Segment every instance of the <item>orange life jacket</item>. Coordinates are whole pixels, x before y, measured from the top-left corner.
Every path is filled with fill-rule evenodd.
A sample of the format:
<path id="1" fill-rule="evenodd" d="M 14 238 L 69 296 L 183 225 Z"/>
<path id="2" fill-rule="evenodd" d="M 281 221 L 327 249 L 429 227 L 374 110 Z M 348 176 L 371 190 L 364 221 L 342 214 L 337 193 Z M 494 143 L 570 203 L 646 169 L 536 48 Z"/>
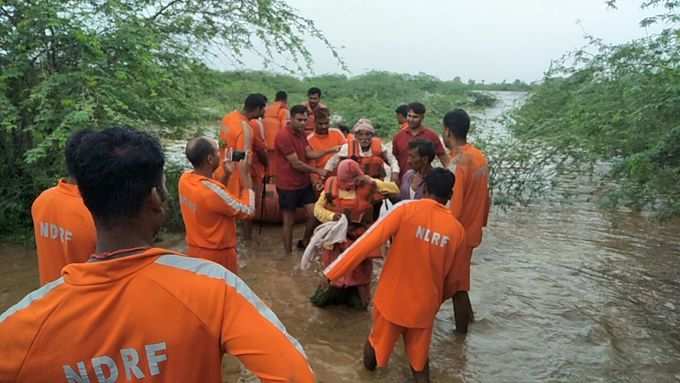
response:
<path id="1" fill-rule="evenodd" d="M 378 137 L 373 137 L 371 143 L 371 151 L 372 155 L 368 157 L 361 157 L 361 148 L 357 139 L 352 135 L 348 135 L 347 139 L 348 153 L 347 159 L 348 158 L 355 160 L 360 165 L 364 173 L 374 178 L 382 179 L 386 176 L 384 168 L 385 160 L 383 157 L 382 148 L 382 141 Z"/>
<path id="2" fill-rule="evenodd" d="M 337 177 L 334 176 L 327 179 L 324 189 L 327 201 L 331 204 L 326 208 L 340 214 L 348 213 L 352 222 L 360 222 L 371 211 L 372 207 L 373 197 L 375 194 L 375 184 L 365 185 L 357 187 L 356 191 L 355 198 L 351 199 L 346 199 L 340 198 L 340 192 L 339 185 L 337 181 Z"/>

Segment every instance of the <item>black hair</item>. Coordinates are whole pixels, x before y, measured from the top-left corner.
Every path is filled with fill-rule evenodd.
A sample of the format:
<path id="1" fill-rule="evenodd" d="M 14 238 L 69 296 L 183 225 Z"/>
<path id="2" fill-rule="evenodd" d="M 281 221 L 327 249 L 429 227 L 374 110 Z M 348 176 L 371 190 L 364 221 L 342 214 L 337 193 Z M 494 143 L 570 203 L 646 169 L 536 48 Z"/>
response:
<path id="1" fill-rule="evenodd" d="M 164 155 L 158 140 L 146 133 L 126 127 L 117 126 L 86 135 L 78 149 L 76 172 L 76 177 L 83 200 L 97 222 L 106 225 L 110 225 L 121 219 L 133 218 L 139 214 L 145 200 L 154 187 L 161 187 L 163 177 Z"/>
<path id="2" fill-rule="evenodd" d="M 296 114 L 307 114 L 307 108 L 303 105 L 294 105 L 290 110 L 290 115 L 292 119 Z"/>
<path id="3" fill-rule="evenodd" d="M 426 109 L 425 105 L 419 102 L 413 102 L 408 105 L 408 110 L 413 112 L 416 114 L 423 115 L 426 113 Z"/>
<path id="4" fill-rule="evenodd" d="M 448 200 L 451 198 L 453 191 L 453 187 L 455 183 L 455 176 L 450 170 L 438 167 L 433 169 L 430 173 L 426 175 L 424 180 L 428 193 L 442 200 Z"/>
<path id="5" fill-rule="evenodd" d="M 400 105 L 395 109 L 395 113 L 397 113 L 403 116 L 403 117 L 407 117 L 409 109 L 409 105 L 403 104 L 401 105 Z"/>
<path id="6" fill-rule="evenodd" d="M 287 93 L 284 91 L 278 91 L 275 96 L 275 101 L 287 101 L 287 97 L 288 97 Z"/>
<path id="7" fill-rule="evenodd" d="M 247 96 L 244 103 L 244 110 L 247 112 L 251 112 L 257 109 L 266 107 L 267 100 L 265 96 L 259 93 L 255 93 Z"/>
<path id="8" fill-rule="evenodd" d="M 428 158 L 429 162 L 433 161 L 435 157 L 435 149 L 434 145 L 431 141 L 421 138 L 416 138 L 408 143 L 409 150 L 416 149 L 419 156 Z"/>
<path id="9" fill-rule="evenodd" d="M 325 108 L 317 108 L 314 112 L 314 116 L 316 121 L 330 118 L 330 113 L 329 109 Z"/>
<path id="10" fill-rule="evenodd" d="M 193 139 L 188 142 L 185 149 L 185 153 L 187 158 L 194 168 L 200 167 L 206 160 L 209 155 L 214 153 L 215 148 L 213 143 L 208 139 L 204 137 L 198 137 Z"/>
<path id="11" fill-rule="evenodd" d="M 315 94 L 318 94 L 320 98 L 322 95 L 322 94 L 321 90 L 317 87 L 312 87 L 311 89 L 310 87 L 307 93 L 308 96 L 311 96 Z"/>
<path id="12" fill-rule="evenodd" d="M 85 136 L 92 133 L 93 131 L 89 129 L 81 129 L 72 133 L 66 143 L 64 152 L 65 156 L 65 161 L 68 174 L 71 178 L 77 181 L 76 171 L 77 161 L 77 157 L 78 149 L 82 141 Z"/>
<path id="13" fill-rule="evenodd" d="M 444 116 L 443 121 L 444 128 L 450 130 L 454 137 L 466 139 L 470 128 L 470 118 L 467 112 L 462 109 L 456 109 L 449 112 Z"/>
<path id="14" fill-rule="evenodd" d="M 344 135 L 346 135 L 350 133 L 350 130 L 348 126 L 344 124 L 338 124 L 337 127 L 340 131 L 342 131 Z"/>

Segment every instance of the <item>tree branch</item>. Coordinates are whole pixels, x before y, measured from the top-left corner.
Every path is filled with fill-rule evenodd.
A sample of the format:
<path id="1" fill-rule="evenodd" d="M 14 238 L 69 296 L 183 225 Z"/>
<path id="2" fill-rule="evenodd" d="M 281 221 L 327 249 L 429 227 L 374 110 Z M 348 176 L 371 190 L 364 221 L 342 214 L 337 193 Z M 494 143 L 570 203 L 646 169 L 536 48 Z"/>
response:
<path id="1" fill-rule="evenodd" d="M 161 7 L 154 15 L 149 18 L 150 21 L 153 21 L 160 16 L 168 9 L 180 1 L 181 0 L 173 0 L 166 4 L 167 5 Z"/>

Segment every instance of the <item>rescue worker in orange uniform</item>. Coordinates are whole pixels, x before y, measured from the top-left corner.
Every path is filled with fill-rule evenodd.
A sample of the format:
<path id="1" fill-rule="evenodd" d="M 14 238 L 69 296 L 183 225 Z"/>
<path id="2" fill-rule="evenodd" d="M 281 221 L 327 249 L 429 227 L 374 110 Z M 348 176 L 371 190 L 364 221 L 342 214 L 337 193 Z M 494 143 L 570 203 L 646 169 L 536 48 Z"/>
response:
<path id="1" fill-rule="evenodd" d="M 255 192 L 256 200 L 256 211 L 262 211 L 260 205 L 262 202 L 262 194 L 266 188 L 265 184 L 268 182 L 269 166 L 269 160 L 264 137 L 264 127 L 262 118 L 256 118 L 249 121 L 249 126 L 251 127 L 252 147 L 251 170 L 252 185 Z M 253 219 L 247 219 L 243 221 L 243 238 L 249 241 L 252 237 Z"/>
<path id="2" fill-rule="evenodd" d="M 31 208 L 38 261 L 40 284 L 43 285 L 60 277 L 62 268 L 71 263 L 87 262 L 90 255 L 94 253 L 96 241 L 96 233 L 93 219 L 84 204 L 77 185 L 76 172 L 78 147 L 83 137 L 92 131 L 86 130 L 80 130 L 71 135 L 66 145 L 65 152 L 65 160 L 69 178 L 60 180 L 56 186 L 42 192 L 33 203 Z"/>
<path id="3" fill-rule="evenodd" d="M 169 250 L 153 247 L 154 239 L 166 217 L 167 194 L 163 175 L 164 157 L 159 141 L 144 133 L 124 128 L 112 128 L 87 135 L 80 147 L 76 177 L 85 204 L 92 213 L 97 230 L 96 252 L 87 263 L 71 264 L 64 268 L 62 277 L 33 292 L 0 315 L 0 382 L 106 382 L 137 381 L 170 382 L 222 382 L 222 357 L 226 352 L 236 357 L 263 382 L 315 382 L 314 377 L 301 346 L 286 330 L 273 312 L 236 276 L 218 264 L 181 255 Z"/>
<path id="4" fill-rule="evenodd" d="M 347 158 L 339 163 L 337 176 L 329 177 L 326 181 L 324 190 L 314 208 L 315 217 L 322 223 L 338 220 L 344 214 L 348 219 L 349 225 L 346 241 L 326 250 L 322 256 L 322 263 L 324 267 L 328 266 L 346 249 L 358 238 L 362 235 L 373 222 L 372 213 L 374 202 L 390 195 L 396 195 L 399 191 L 398 186 L 392 182 L 386 182 L 374 179 L 365 175 L 356 161 Z M 322 307 L 330 304 L 345 303 L 353 307 L 364 309 L 368 306 L 370 299 L 370 285 L 372 274 L 372 261 L 368 258 L 349 274 L 333 282 L 328 289 L 324 287 L 317 290 L 312 299 L 312 303 Z M 380 253 L 373 255 L 379 257 Z"/>
<path id="5" fill-rule="evenodd" d="M 265 143 L 267 150 L 271 152 L 274 150 L 275 139 L 280 129 L 286 126 L 287 122 L 290 119 L 287 100 L 287 93 L 284 91 L 277 91 L 274 102 L 266 106 L 263 119 Z"/>
<path id="6" fill-rule="evenodd" d="M 333 148 L 335 151 L 326 154 L 320 158 L 313 161 L 312 165 L 317 168 L 324 168 L 328 161 L 346 141 L 345 137 L 340 130 L 333 128 L 329 128 L 330 124 L 330 113 L 327 109 L 321 108 L 317 108 L 315 112 L 315 131 L 307 136 L 308 145 L 315 151 L 320 152 L 325 152 Z M 312 184 L 317 192 L 320 192 L 324 185 L 321 177 L 316 174 L 310 174 Z"/>
<path id="7" fill-rule="evenodd" d="M 307 136 L 313 132 L 316 126 L 315 113 L 317 109 L 328 109 L 327 106 L 320 102 L 322 94 L 321 90 L 316 87 L 311 87 L 307 93 L 308 97 L 308 101 L 303 104 L 306 107 L 307 111 L 308 118 L 305 126 L 304 133 Z"/>
<path id="8" fill-rule="evenodd" d="M 429 382 L 428 357 L 434 319 L 442 303 L 448 298 L 453 286 L 457 286 L 465 275 L 459 271 L 461 257 L 459 252 L 464 240 L 464 229 L 445 205 L 451 197 L 454 180 L 453 174 L 446 169 L 436 168 L 425 178 L 426 194 L 424 199 L 404 201 L 399 203 L 381 218 L 324 270 L 324 274 L 330 282 L 339 280 L 354 270 L 388 240 L 393 238 L 375 294 L 372 330 L 364 349 L 364 366 L 373 371 L 377 366 L 386 368 L 392 349 L 401 334 L 403 338 L 410 366 L 417 382 Z"/>
<path id="9" fill-rule="evenodd" d="M 396 118 L 399 126 L 399 129 L 406 129 L 409 127 L 408 122 L 407 115 L 408 117 L 409 106 L 406 104 L 402 104 L 395 109 Z"/>
<path id="10" fill-rule="evenodd" d="M 223 149 L 229 148 L 229 150 L 249 153 L 247 161 L 240 161 L 238 166 L 243 167 L 247 167 L 251 163 L 253 155 L 252 150 L 252 130 L 249 124 L 249 120 L 259 118 L 263 115 L 266 104 L 266 97 L 261 94 L 249 94 L 246 99 L 242 110 L 235 110 L 228 114 L 223 118 L 222 125 L 219 136 L 220 142 L 220 163 L 223 163 L 224 157 L 227 152 Z M 238 195 L 240 188 L 240 172 L 229 177 L 229 184 L 225 185 L 228 191 L 233 195 Z M 221 179 L 225 176 L 221 165 L 213 175 L 215 179 Z"/>
<path id="11" fill-rule="evenodd" d="M 255 210 L 255 194 L 252 188 L 252 182 L 249 174 L 243 174 L 242 189 L 238 195 L 231 195 L 224 186 L 236 167 L 234 163 L 225 158 L 223 165 L 224 178 L 216 181 L 210 177 L 218 166 L 220 159 L 217 142 L 204 137 L 198 137 L 189 141 L 186 147 L 186 155 L 195 170 L 185 172 L 179 179 L 179 197 L 182 216 L 186 231 L 187 255 L 216 262 L 236 274 L 239 270 L 237 244 L 236 219 L 252 218 Z"/>
<path id="12" fill-rule="evenodd" d="M 462 333 L 467 332 L 467 324 L 474 320 L 473 313 L 468 294 L 470 287 L 470 264 L 473 250 L 481 244 L 483 229 L 487 223 L 491 201 L 489 193 L 489 171 L 487 159 L 483 152 L 467 141 L 467 137 L 470 127 L 470 117 L 463 109 L 456 109 L 446 114 L 443 120 L 443 136 L 446 147 L 449 148 L 451 161 L 449 168 L 456 175 L 456 183 L 450 205 L 452 212 L 464 227 L 466 235 L 463 248 L 465 256 L 468 260 L 467 276 L 458 287 L 454 300 L 454 309 L 456 313 L 456 330 Z"/>

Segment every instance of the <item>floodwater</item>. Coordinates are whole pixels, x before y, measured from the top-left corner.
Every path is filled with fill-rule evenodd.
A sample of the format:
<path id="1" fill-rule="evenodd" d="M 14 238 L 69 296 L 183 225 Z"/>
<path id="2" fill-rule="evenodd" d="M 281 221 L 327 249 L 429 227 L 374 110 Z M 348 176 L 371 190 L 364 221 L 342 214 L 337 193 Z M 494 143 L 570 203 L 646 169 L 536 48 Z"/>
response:
<path id="1" fill-rule="evenodd" d="M 680 382 L 680 221 L 661 225 L 635 213 L 624 211 L 603 211 L 584 199 L 561 205 L 542 205 L 503 212 L 494 210 L 481 247 L 474 253 L 471 297 L 477 320 L 466 337 L 453 335 L 452 309 L 448 301 L 437 316 L 430 354 L 433 382 Z M 401 343 L 396 349 L 388 368 L 374 373 L 364 371 L 361 362 L 362 348 L 370 327 L 370 313 L 341 308 L 317 309 L 307 301 L 318 281 L 314 271 L 302 272 L 296 269 L 297 258 L 283 259 L 278 226 L 265 226 L 260 235 L 256 226 L 252 242 L 241 244 L 242 277 L 279 316 L 291 334 L 301 340 L 320 382 L 403 382 L 410 376 Z M 38 285 L 34 250 L 18 246 L 0 246 L 0 257 L 5 265 L 0 272 L 0 311 L 4 309 Z M 501 103 L 480 117 L 496 117 L 524 95 L 501 92 Z M 232 360 L 225 361 L 225 382 L 252 381 Z M 181 238 L 165 237 L 164 246 L 182 248 Z M 477 123 L 482 128 L 494 125 L 483 119 Z"/>

